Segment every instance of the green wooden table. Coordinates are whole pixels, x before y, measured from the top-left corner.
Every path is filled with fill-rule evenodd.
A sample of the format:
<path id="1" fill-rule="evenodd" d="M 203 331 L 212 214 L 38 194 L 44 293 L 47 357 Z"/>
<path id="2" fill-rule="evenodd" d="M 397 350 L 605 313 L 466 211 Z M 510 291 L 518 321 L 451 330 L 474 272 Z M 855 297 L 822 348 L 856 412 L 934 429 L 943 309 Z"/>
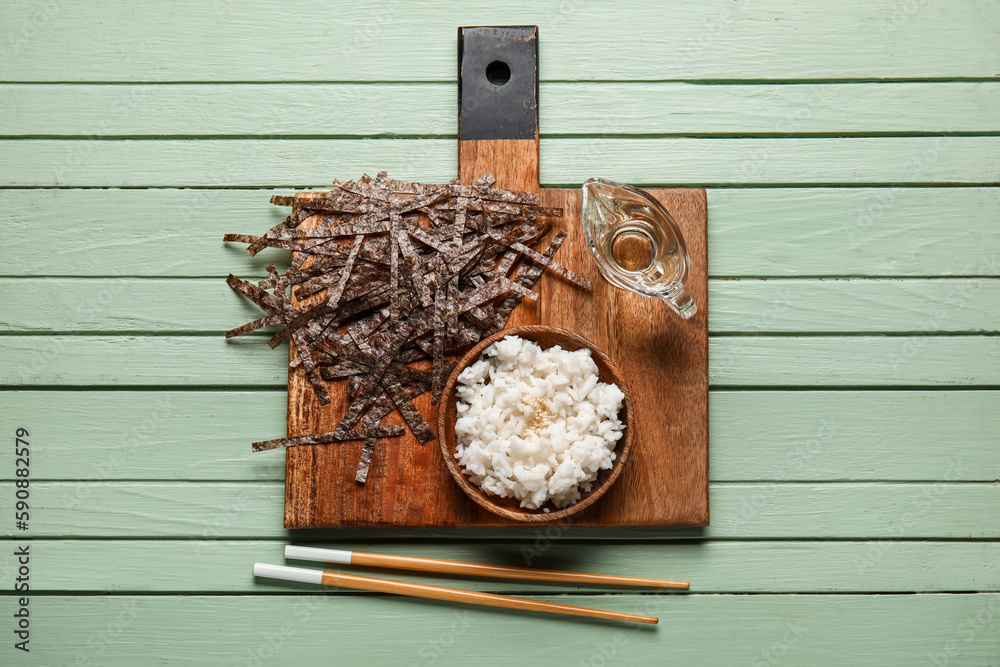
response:
<path id="1" fill-rule="evenodd" d="M 488 664 L 1000 665 L 1000 81 L 1000 4 L 992 0 L 800 3 L 761 1 L 510 2 L 476 8 L 460 2 L 391 3 L 83 2 L 6 3 L 0 22 L 0 429 L 5 443 L 0 452 L 0 663 L 7 665 L 463 665 L 483 656 Z M 595 174 L 640 185 L 708 187 L 710 253 L 711 525 L 705 529 L 657 530 L 349 531 L 308 536 L 308 540 L 386 552 L 691 580 L 684 595 L 510 582 L 407 578 L 660 616 L 658 628 L 644 628 L 253 581 L 252 562 L 282 562 L 283 459 L 280 451 L 250 455 L 249 442 L 284 435 L 285 357 L 258 338 L 224 341 L 222 331 L 255 316 L 253 307 L 224 286 L 225 274 L 258 275 L 280 252 L 250 258 L 222 233 L 260 231 L 281 219 L 267 197 L 383 169 L 401 178 L 441 182 L 456 175 L 456 26 L 527 23 L 540 25 L 542 182 L 569 187 Z M 28 431 L 30 466 L 27 530 L 16 526 L 16 429 Z M 18 650 L 19 578 L 29 578 L 30 652 Z M 17 551 L 30 552 L 25 576 Z"/>

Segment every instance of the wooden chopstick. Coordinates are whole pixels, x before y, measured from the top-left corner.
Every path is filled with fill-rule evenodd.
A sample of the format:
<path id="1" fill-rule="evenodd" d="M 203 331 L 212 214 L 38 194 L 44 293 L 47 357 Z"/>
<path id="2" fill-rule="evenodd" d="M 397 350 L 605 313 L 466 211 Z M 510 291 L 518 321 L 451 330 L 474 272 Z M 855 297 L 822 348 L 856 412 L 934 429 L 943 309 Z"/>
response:
<path id="1" fill-rule="evenodd" d="M 536 611 L 586 617 L 653 624 L 658 623 L 658 618 L 596 609 L 507 596 L 406 582 L 381 579 L 301 568 L 255 563 L 253 570 L 254 576 L 393 594 L 496 607 Z"/>
<path id="2" fill-rule="evenodd" d="M 441 573 L 528 580 L 611 585 L 642 586 L 688 589 L 690 585 L 686 582 L 575 572 L 492 565 L 458 561 L 379 554 L 342 550 L 286 545 L 285 557 L 291 559 L 316 561 L 341 564 Z"/>

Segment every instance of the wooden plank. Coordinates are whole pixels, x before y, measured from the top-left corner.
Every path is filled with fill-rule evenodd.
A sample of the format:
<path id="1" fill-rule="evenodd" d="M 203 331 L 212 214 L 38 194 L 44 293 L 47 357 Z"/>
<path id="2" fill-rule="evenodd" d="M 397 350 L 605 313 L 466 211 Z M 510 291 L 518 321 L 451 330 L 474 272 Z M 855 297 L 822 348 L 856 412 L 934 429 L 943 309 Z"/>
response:
<path id="1" fill-rule="evenodd" d="M 775 336 L 727 336 L 710 339 L 709 380 L 712 387 L 759 386 L 845 387 L 914 386 L 988 387 L 1000 384 L 1000 338 L 988 336 L 833 336 L 811 337 Z M 117 385 L 122 386 L 282 388 L 286 384 L 287 361 L 282 350 L 270 350 L 259 336 L 226 340 L 216 336 L 101 336 L 8 335 L 0 352 L 0 387 Z"/>
<path id="2" fill-rule="evenodd" d="M 219 386 L 256 386 L 278 388 L 286 386 L 287 364 L 285 349 L 271 350 L 259 336 L 225 340 L 220 337 L 143 337 L 13 336 L 5 338 L 0 385 L 25 386 L 53 384 L 66 385 L 110 385 Z"/>
<path id="3" fill-rule="evenodd" d="M 999 594 L 845 595 L 796 596 L 774 595 L 561 595 L 553 601 L 622 611 L 652 613 L 660 618 L 660 628 L 648 632 L 626 624 L 572 621 L 559 616 L 501 611 L 389 596 L 327 594 L 306 596 L 302 594 L 253 596 L 39 596 L 31 599 L 31 658 L 43 665 L 68 664 L 81 659 L 112 666 L 204 664 L 207 656 L 217 663 L 252 665 L 277 657 L 276 664 L 328 665 L 334 649 L 339 664 L 402 664 L 469 665 L 470 647 L 496 665 L 523 665 L 527 654 L 540 664 L 608 664 L 606 654 L 627 665 L 661 664 L 666 652 L 680 664 L 773 664 L 782 656 L 801 664 L 845 664 L 845 654 L 881 665 L 907 667 L 933 659 L 950 666 L 987 665 L 1000 653 L 1000 636 L 994 630 L 1000 603 Z M 24 657 L 9 640 L 0 647 L 0 658 L 8 662 Z M 9 618 L 17 609 L 17 597 L 0 597 L 0 613 Z M 246 577 L 252 558 L 246 560 Z"/>
<path id="4" fill-rule="evenodd" d="M 997 183 L 997 168 L 1000 163 L 1000 137 L 962 137 L 941 136 L 924 138 L 774 139 L 603 139 L 597 141 L 585 138 L 543 139 L 542 184 L 577 184 L 594 175 L 595 167 L 604 176 L 635 185 L 686 186 L 769 184 L 843 184 Z M 817 155 L 837 155 L 834 161 L 816 159 Z"/>
<path id="5" fill-rule="evenodd" d="M 713 481 L 846 481 L 918 480 L 993 481 L 1000 466 L 1000 448 L 996 447 L 996 433 L 1000 432 L 1000 391 L 737 391 L 715 390 L 709 394 L 711 450 L 708 474 Z M 265 391 L 8 391 L 0 393 L 0 433 L 24 427 L 31 433 L 32 477 L 35 481 L 58 480 L 105 481 L 124 480 L 283 481 L 284 457 L 277 452 L 250 454 L 249 442 L 282 436 L 285 431 L 285 390 Z M 0 449 L 0 480 L 14 481 L 14 449 Z M 60 419 L 39 419 L 57 402 L 60 406 Z"/>
<path id="6" fill-rule="evenodd" d="M 972 332 L 991 333 L 1000 331 L 1000 313 L 996 306 L 1000 301 L 1000 280 L 992 279 L 920 279 L 898 280 L 859 279 L 779 280 L 720 280 L 710 282 L 709 289 L 711 308 L 710 330 L 714 333 L 785 333 L 808 332 L 839 333 Z"/>
<path id="7" fill-rule="evenodd" d="M 1000 279 L 713 279 L 708 284 L 712 310 L 708 329 L 713 333 L 929 333 L 933 332 L 990 333 L 1000 332 Z M 218 334 L 259 316 L 257 307 L 228 288 L 220 278 L 163 280 L 88 278 L 0 278 L 0 293 L 19 295 L 0 312 L 0 333 L 180 333 L 209 332 Z"/>
<path id="8" fill-rule="evenodd" d="M 536 545 L 532 542 L 478 542 L 450 544 L 336 542 L 336 548 L 379 553 L 603 573 L 627 573 L 632 576 L 685 579 L 697 593 L 792 593 L 1000 591 L 1000 542 L 933 542 L 805 541 L 783 540 L 767 542 L 711 541 L 696 543 L 582 543 L 566 540 Z M 283 563 L 284 540 L 197 541 L 167 540 L 35 540 L 31 546 L 32 592 L 74 592 L 199 592 L 251 594 L 304 588 L 273 580 L 253 581 L 247 570 L 248 559 L 271 563 Z M 600 592 L 604 593 L 663 592 L 658 589 L 619 588 L 476 578 L 459 578 L 401 571 L 350 568 L 360 574 L 504 594 L 520 594 Z M 0 581 L 5 588 L 13 589 L 16 569 L 0 567 Z M 312 567 L 324 566 L 303 562 L 290 564 Z M 72 567 L 67 567 L 66 554 L 72 554 Z"/>
<path id="9" fill-rule="evenodd" d="M 0 332 L 26 331 L 41 332 L 103 332 L 117 334 L 144 332 L 150 333 L 207 332 L 219 334 L 260 316 L 260 309 L 250 301 L 234 292 L 220 278 L 155 280 L 145 279 L 67 278 L 24 278 L 0 279 L 0 293 L 18 295 L 0 314 Z M 278 327 L 268 327 L 263 332 L 274 333 Z"/>
<path id="10" fill-rule="evenodd" d="M 673 186 L 831 184 L 996 184 L 1000 137 L 927 137 L 722 139 L 714 138 L 542 138 L 541 180 L 543 185 L 578 184 L 596 174 L 637 185 Z M 347 178 L 386 169 L 395 177 L 424 182 L 446 182 L 456 173 L 453 139 L 197 139 L 83 139 L 77 140 L 53 139 L 8 139 L 0 141 L 0 185 L 17 187 L 323 187 L 335 177 Z M 835 161 L 818 160 L 816 155 L 838 155 Z"/>
<path id="11" fill-rule="evenodd" d="M 454 82 L 443 83 L 305 84 L 142 84 L 126 85 L 0 84 L 0 98 L 10 102 L 0 108 L 0 136 L 303 136 L 456 136 Z M 730 84 L 710 85 L 671 81 L 642 82 L 547 82 L 540 84 L 540 128 L 542 135 L 707 134 L 801 134 L 820 133 L 996 132 L 1000 124 L 992 110 L 1000 106 L 1000 83 L 968 82 L 793 84 Z"/>
<path id="12" fill-rule="evenodd" d="M 284 455 L 251 455 L 249 443 L 285 435 L 286 393 L 283 389 L 268 391 L 77 391 L 69 392 L 27 391 L 3 392 L 0 402 L 6 408 L 0 412 L 0 427 L 12 433 L 21 426 L 31 433 L 31 480 L 58 479 L 105 480 L 130 479 L 219 480 L 284 480 Z M 3 478 L 13 482 L 14 454 L 12 448 L 0 449 L 0 462 L 9 464 L 0 471 Z M 41 419 L 55 404 L 60 405 L 59 419 Z"/>
<path id="13" fill-rule="evenodd" d="M 712 480 L 772 479 L 777 480 L 978 479 L 988 481 L 1000 470 L 1000 448 L 996 447 L 1000 410 L 998 392 L 969 391 L 953 392 L 895 391 L 747 392 L 712 391 L 711 398 L 712 449 L 710 471 Z"/>
<path id="14" fill-rule="evenodd" d="M 660 81 L 656 82 L 601 82 L 543 83 L 540 94 L 543 104 L 540 114 L 542 134 L 597 134 L 603 136 L 625 134 L 692 134 L 723 133 L 750 136 L 757 134 L 862 133 L 995 131 L 998 121 L 989 109 L 999 104 L 1000 86 L 992 82 L 821 84 L 742 85 L 738 84 L 712 85 Z"/>
<path id="15" fill-rule="evenodd" d="M 26 5 L 12 7 L 0 31 L 5 54 L 4 80 L 13 81 L 286 81 L 364 80 L 453 81 L 456 25 L 539 24 L 544 77 L 550 80 L 777 79 L 994 77 L 1000 66 L 995 31 L 1000 12 L 989 0 L 971 0 L 958 4 L 932 0 L 918 4 L 875 4 L 857 0 L 792 8 L 776 0 L 730 6 L 702 0 L 671 8 L 668 27 L 664 25 L 662 5 L 653 0 L 611 6 L 592 0 L 575 0 L 572 4 L 543 5 L 521 0 L 494 7 L 439 0 L 404 10 L 342 2 L 302 2 L 295 12 L 278 12 L 270 5 L 243 7 L 236 3 L 206 5 L 192 1 L 135 12 L 125 0 L 115 0 L 95 9 L 85 2 L 64 2 L 47 7 Z M 325 30 L 302 30 L 302 17 L 318 17 Z M 398 57 L 400 45 L 407 45 L 404 67 Z"/>
<path id="16" fill-rule="evenodd" d="M 710 349 L 709 380 L 715 386 L 827 385 L 832 386 L 919 386 L 924 385 L 974 387 L 1000 384 L 1000 338 L 975 336 L 922 337 L 867 337 L 749 337 L 713 339 Z"/>
<path id="17" fill-rule="evenodd" d="M 1000 275 L 1000 230 L 996 212 L 1000 207 L 1000 188 L 809 188 L 717 189 L 709 191 L 710 276 L 871 276 Z M 57 275 L 190 276 L 263 275 L 266 263 L 287 261 L 287 253 L 268 250 L 251 259 L 240 244 L 222 244 L 224 232 L 260 233 L 281 221 L 286 211 L 266 203 L 273 193 L 289 194 L 290 190 L 121 190 L 0 190 L 0 222 L 5 230 L 0 252 L 3 275 Z M 70 214 L 75 222 L 72 235 L 65 232 L 64 219 Z"/>
<path id="18" fill-rule="evenodd" d="M 20 187 L 41 185 L 83 187 L 127 186 L 140 187 L 171 185 L 194 187 L 256 186 L 317 187 L 327 186 L 336 177 L 351 178 L 388 169 L 394 177 L 425 182 L 444 182 L 456 171 L 452 141 L 436 139 L 365 140 L 272 140 L 268 139 L 228 140 L 101 140 L 83 138 L 78 140 L 0 140 L 0 184 Z"/>
<path id="19" fill-rule="evenodd" d="M 893 187 L 889 188 L 809 189 L 720 189 L 709 191 L 710 276 L 788 276 L 795 275 L 876 276 L 1000 275 L 1000 231 L 996 211 L 1000 203 L 1000 188 L 949 189 Z M 976 211 L 969 215 L 955 212 L 960 209 Z"/>
<path id="20" fill-rule="evenodd" d="M 289 252 L 268 249 L 251 259 L 243 244 L 225 244 L 222 240 L 224 233 L 261 233 L 282 221 L 288 210 L 267 203 L 273 194 L 288 194 L 288 190 L 49 190 L 0 190 L 3 207 L 1 214 L 8 241 L 0 247 L 0 256 L 11 274 L 93 275 L 96 269 L 101 275 L 212 276 L 223 278 L 230 273 L 265 276 L 265 265 L 276 262 L 287 268 Z M 64 216 L 71 211 L 76 223 L 72 235 L 65 232 Z M 141 217 L 134 214 L 138 209 L 146 212 Z M 37 238 L 46 238 L 46 243 L 38 243 Z"/>
<path id="21" fill-rule="evenodd" d="M 583 539 L 814 539 L 995 539 L 1000 537 L 1000 516 L 993 510 L 1000 501 L 1000 485 L 993 483 L 714 483 L 709 486 L 714 520 L 705 528 L 573 528 L 561 526 L 460 529 L 345 529 L 308 533 L 307 538 L 337 540 L 381 538 L 516 539 L 543 539 L 548 533 Z M 29 535 L 38 538 L 100 537 L 105 538 L 287 539 L 289 533 L 281 526 L 284 492 L 281 482 L 37 482 L 32 484 L 32 512 Z M 13 482 L 2 482 L 0 492 L 13 496 Z"/>

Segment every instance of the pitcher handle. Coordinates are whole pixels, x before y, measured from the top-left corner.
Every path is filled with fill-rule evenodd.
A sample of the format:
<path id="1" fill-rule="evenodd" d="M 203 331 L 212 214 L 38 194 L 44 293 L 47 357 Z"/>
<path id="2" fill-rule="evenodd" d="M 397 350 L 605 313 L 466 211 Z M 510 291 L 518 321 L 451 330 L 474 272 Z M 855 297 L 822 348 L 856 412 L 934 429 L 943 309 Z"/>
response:
<path id="1" fill-rule="evenodd" d="M 697 311 L 697 305 L 691 296 L 682 288 L 680 290 L 671 295 L 662 297 L 675 312 L 684 319 L 688 319 L 694 315 Z"/>

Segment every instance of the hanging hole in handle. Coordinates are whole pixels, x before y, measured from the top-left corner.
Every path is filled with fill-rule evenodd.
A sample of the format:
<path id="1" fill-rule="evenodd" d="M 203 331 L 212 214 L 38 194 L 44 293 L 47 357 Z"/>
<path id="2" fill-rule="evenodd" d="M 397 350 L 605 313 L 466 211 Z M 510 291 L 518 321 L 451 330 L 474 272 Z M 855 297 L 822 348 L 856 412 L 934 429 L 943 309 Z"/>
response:
<path id="1" fill-rule="evenodd" d="M 510 80 L 511 72 L 509 67 L 505 62 L 497 60 L 487 65 L 485 73 L 488 80 L 491 84 L 498 87 L 504 85 Z"/>

